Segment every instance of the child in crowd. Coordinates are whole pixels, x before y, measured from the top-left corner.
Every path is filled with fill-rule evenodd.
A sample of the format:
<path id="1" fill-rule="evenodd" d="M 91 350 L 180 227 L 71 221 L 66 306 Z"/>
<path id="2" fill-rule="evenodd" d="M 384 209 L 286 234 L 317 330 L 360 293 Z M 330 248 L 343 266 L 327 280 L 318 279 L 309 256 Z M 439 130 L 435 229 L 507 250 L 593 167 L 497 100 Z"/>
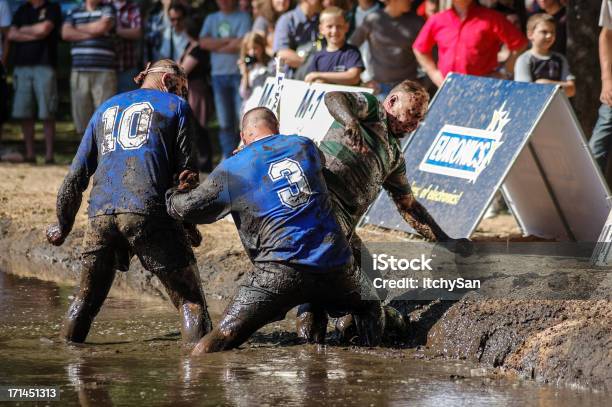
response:
<path id="1" fill-rule="evenodd" d="M 251 95 L 253 89 L 264 84 L 267 77 L 271 75 L 269 64 L 271 59 L 266 52 L 266 39 L 260 32 L 251 32 L 244 36 L 241 47 L 240 56 L 238 63 L 241 73 L 240 94 L 243 99 L 243 104 Z"/>
<path id="2" fill-rule="evenodd" d="M 521 55 L 516 61 L 514 79 L 517 81 L 560 85 L 564 90 L 568 97 L 574 96 L 575 92 L 575 79 L 569 70 L 569 65 L 566 58 L 560 53 L 552 51 L 552 47 L 555 41 L 555 21 L 553 17 L 546 14 L 540 13 L 530 17 L 527 24 L 527 35 L 532 44 L 532 48 Z"/>
<path id="3" fill-rule="evenodd" d="M 319 30 L 326 40 L 326 48 L 316 53 L 313 58 L 307 74 L 304 80 L 307 82 L 320 82 L 345 85 L 359 85 L 361 72 L 365 69 L 359 50 L 355 47 L 346 43 L 346 36 L 349 26 L 344 16 L 344 11 L 337 7 L 328 7 L 321 12 L 319 19 Z"/>

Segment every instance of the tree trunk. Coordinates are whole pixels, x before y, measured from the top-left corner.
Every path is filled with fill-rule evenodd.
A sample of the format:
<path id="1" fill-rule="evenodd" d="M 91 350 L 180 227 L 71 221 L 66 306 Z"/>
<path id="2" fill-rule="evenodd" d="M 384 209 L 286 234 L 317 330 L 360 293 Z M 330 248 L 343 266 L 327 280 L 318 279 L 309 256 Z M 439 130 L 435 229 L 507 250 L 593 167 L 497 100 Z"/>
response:
<path id="1" fill-rule="evenodd" d="M 601 1 L 595 0 L 569 0 L 567 8 L 567 34 L 568 38 L 567 49 L 567 56 L 571 71 L 576 77 L 576 95 L 573 99 L 572 103 L 587 138 L 590 138 L 597 116 L 597 112 L 600 104 L 599 99 L 601 88 L 601 81 L 598 55 L 598 40 L 600 29 L 598 24 Z"/>

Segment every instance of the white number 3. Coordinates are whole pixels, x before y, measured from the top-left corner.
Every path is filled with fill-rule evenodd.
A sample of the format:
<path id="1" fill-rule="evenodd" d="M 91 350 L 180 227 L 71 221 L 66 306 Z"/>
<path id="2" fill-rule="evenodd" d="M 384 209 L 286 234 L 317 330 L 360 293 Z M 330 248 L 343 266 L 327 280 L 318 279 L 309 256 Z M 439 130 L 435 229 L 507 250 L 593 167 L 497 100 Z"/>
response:
<path id="1" fill-rule="evenodd" d="M 138 149 L 148 141 L 149 129 L 154 109 L 149 102 L 139 102 L 131 105 L 123 111 L 119 123 L 118 142 L 124 150 Z M 102 155 L 115 150 L 115 138 L 114 134 L 116 117 L 118 112 L 118 106 L 114 106 L 107 109 L 102 115 L 103 126 L 102 147 Z"/>
<path id="2" fill-rule="evenodd" d="M 276 182 L 285 178 L 290 185 L 277 193 L 282 204 L 292 209 L 295 209 L 307 203 L 312 194 L 309 184 L 299 163 L 290 159 L 286 158 L 270 165 L 268 173 L 269 177 Z"/>

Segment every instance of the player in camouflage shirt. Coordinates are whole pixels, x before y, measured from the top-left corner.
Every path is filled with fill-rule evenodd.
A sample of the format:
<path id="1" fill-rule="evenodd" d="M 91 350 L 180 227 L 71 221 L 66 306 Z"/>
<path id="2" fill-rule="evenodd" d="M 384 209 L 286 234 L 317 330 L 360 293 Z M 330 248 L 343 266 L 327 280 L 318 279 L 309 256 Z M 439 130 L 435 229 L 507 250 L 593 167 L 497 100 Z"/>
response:
<path id="1" fill-rule="evenodd" d="M 361 261 L 361 241 L 355 233 L 355 227 L 369 206 L 374 201 L 382 187 L 388 191 L 402 216 L 412 228 L 431 241 L 449 242 L 453 240 L 437 224 L 427 211 L 413 196 L 406 174 L 406 166 L 400 143 L 402 137 L 416 129 L 426 112 L 429 100 L 428 94 L 420 85 L 411 81 L 403 81 L 392 90 L 383 103 L 379 103 L 374 95 L 365 93 L 331 92 L 325 95 L 326 106 L 335 120 L 320 144 L 320 149 L 325 157 L 324 176 L 331 194 L 337 220 L 349 239 L 357 262 Z M 327 321 L 325 314 L 305 303 L 298 311 L 298 335 L 310 341 L 320 342 L 323 338 Z M 394 311 L 387 307 L 385 311 L 389 318 Z M 378 295 L 385 297 L 385 290 L 379 290 Z"/>

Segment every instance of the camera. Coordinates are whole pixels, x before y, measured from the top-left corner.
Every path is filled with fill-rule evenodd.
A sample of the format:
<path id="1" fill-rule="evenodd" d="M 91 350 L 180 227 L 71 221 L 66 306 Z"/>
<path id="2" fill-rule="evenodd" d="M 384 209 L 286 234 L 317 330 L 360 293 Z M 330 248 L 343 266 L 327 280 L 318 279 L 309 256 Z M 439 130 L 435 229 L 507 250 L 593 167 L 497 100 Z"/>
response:
<path id="1" fill-rule="evenodd" d="M 257 58 L 248 55 L 244 57 L 244 62 L 247 67 L 251 67 L 252 66 L 257 62 Z"/>

